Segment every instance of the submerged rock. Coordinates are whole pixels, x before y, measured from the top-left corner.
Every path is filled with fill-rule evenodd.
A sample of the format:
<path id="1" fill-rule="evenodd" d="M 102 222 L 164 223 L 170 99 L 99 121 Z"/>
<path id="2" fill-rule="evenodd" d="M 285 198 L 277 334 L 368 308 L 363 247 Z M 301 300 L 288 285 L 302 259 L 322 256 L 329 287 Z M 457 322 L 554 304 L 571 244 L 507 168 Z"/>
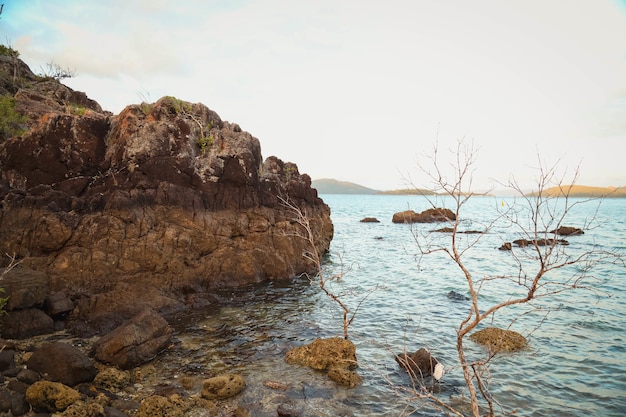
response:
<path id="1" fill-rule="evenodd" d="M 236 395 L 244 389 L 246 385 L 245 380 L 239 374 L 224 374 L 208 379 L 203 382 L 203 387 L 201 393 L 202 397 L 209 400 L 220 400 L 232 397 Z"/>
<path id="2" fill-rule="evenodd" d="M 356 356 L 356 347 L 351 341 L 337 337 L 332 338 L 318 339 L 309 344 L 293 348 L 288 351 L 285 358 L 287 363 L 310 367 L 317 370 L 326 370 L 329 378 L 342 385 L 353 387 L 360 384 L 362 381 L 361 377 L 352 370 L 357 367 Z"/>

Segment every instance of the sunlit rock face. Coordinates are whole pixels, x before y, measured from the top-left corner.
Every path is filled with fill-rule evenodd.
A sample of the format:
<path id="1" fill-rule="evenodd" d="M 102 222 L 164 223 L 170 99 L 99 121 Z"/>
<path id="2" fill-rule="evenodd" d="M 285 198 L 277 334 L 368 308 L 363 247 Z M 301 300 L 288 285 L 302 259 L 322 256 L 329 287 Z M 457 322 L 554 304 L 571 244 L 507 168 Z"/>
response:
<path id="1" fill-rule="evenodd" d="M 93 293 L 109 291 L 120 283 L 147 286 L 185 294 L 206 289 L 288 278 L 315 269 L 302 255 L 309 248 L 293 212 L 284 202 L 288 201 L 308 215 L 317 250 L 322 253 L 328 249 L 333 233 L 329 207 L 317 196 L 308 175 L 299 173 L 296 165 L 271 156 L 263 162 L 259 140 L 236 125 L 225 121 L 203 104 L 193 104 L 166 96 L 155 103 L 128 106 L 118 116 L 102 111 L 97 103 L 55 81 L 39 79 L 20 65 L 22 85 L 15 93 L 16 110 L 29 118 L 20 137 L 10 137 L 0 142 L 0 253 L 16 254 L 24 266 L 48 274 L 50 291 Z M 0 70 L 11 71 L 10 63 L 2 62 Z"/>

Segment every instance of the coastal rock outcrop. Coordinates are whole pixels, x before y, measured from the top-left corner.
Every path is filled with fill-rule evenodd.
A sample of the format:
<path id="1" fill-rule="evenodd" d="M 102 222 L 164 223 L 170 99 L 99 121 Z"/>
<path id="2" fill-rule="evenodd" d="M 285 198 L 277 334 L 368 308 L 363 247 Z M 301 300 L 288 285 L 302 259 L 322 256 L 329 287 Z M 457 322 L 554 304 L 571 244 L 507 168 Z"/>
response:
<path id="1" fill-rule="evenodd" d="M 393 223 L 424 223 L 447 222 L 456 220 L 456 215 L 450 209 L 442 208 L 432 208 L 418 213 L 412 210 L 406 210 L 402 212 L 398 212 L 393 215 L 392 220 Z"/>
<path id="2" fill-rule="evenodd" d="M 470 339 L 477 343 L 487 347 L 492 352 L 498 352 L 502 351 L 507 352 L 513 352 L 524 348 L 527 344 L 527 339 L 522 335 L 514 331 L 492 327 L 489 327 L 476 332 L 470 335 Z"/>
<path id="3" fill-rule="evenodd" d="M 307 213 L 319 254 L 327 251 L 333 234 L 329 208 L 318 196 L 308 175 L 299 173 L 297 166 L 274 157 L 262 160 L 260 141 L 235 124 L 224 121 L 205 105 L 165 97 L 152 104 L 129 105 L 118 115 L 103 111 L 95 101 L 53 80 L 33 75 L 25 64 L 18 60 L 16 85 L 9 82 L 12 77 L 4 77 L 3 93 L 13 95 L 16 111 L 27 118 L 23 130 L 0 140 L 0 253 L 14 254 L 21 263 L 14 270 L 27 269 L 47 278 L 39 287 L 30 289 L 30 294 L 41 299 L 41 293 L 64 292 L 70 301 L 112 291 L 122 285 L 124 290 L 153 288 L 163 296 L 184 295 L 225 287 L 289 278 L 304 272 L 314 272 L 315 265 L 302 256 L 309 242 L 299 236 L 303 232 L 285 201 Z M 83 302 L 80 310 L 81 320 L 88 320 L 103 304 Z M 0 59 L 0 70 L 13 75 L 13 63 Z M 130 318 L 145 306 L 139 305 L 123 317 Z M 0 267 L 9 262 L 1 259 Z"/>

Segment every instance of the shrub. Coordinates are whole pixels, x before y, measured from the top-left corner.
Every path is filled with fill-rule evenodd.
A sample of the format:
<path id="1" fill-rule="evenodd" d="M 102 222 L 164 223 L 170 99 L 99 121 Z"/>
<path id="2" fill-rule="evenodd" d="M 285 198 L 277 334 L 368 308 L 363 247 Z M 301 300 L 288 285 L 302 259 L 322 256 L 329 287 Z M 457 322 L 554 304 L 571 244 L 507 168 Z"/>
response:
<path id="1" fill-rule="evenodd" d="M 21 136 L 25 130 L 26 117 L 16 112 L 15 107 L 15 99 L 10 96 L 0 96 L 0 142 L 14 136 Z"/>
<path id="2" fill-rule="evenodd" d="M 15 58 L 19 57 L 19 52 L 11 47 L 6 45 L 0 44 L 0 56 L 8 56 L 15 57 Z"/>

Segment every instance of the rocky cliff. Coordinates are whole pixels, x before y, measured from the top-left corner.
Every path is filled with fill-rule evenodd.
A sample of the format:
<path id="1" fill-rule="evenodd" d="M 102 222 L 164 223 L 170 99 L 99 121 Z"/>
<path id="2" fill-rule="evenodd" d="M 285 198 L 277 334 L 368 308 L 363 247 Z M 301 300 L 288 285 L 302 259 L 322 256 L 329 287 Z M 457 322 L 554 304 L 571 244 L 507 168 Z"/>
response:
<path id="1" fill-rule="evenodd" d="M 274 157 L 262 160 L 260 141 L 235 124 L 225 121 L 203 104 L 194 104 L 166 96 L 152 104 L 129 105 L 118 116 L 102 110 L 98 103 L 50 78 L 37 77 L 23 62 L 0 56 L 0 94 L 13 96 L 16 112 L 26 117 L 23 132 L 0 137 L 0 253 L 14 254 L 23 262 L 18 266 L 47 274 L 49 291 L 92 295 L 122 288 L 142 288 L 177 294 L 189 294 L 215 288 L 288 278 L 314 269 L 302 255 L 308 242 L 297 235 L 303 232 L 283 200 L 287 200 L 305 212 L 310 220 L 318 250 L 322 253 L 328 249 L 333 233 L 329 207 L 317 196 L 308 175 L 299 173 L 297 166 Z"/>

